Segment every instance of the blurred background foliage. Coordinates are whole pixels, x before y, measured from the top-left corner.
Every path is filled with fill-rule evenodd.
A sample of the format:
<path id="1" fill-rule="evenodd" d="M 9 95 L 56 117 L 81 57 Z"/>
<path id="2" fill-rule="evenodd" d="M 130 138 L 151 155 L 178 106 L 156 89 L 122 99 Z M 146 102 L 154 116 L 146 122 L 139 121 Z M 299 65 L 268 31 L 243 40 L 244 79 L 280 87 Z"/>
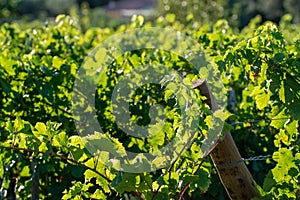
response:
<path id="1" fill-rule="evenodd" d="M 184 23 L 189 23 L 191 19 L 196 20 L 203 24 L 208 23 L 214 23 L 220 19 L 225 19 L 229 22 L 231 26 L 241 29 L 247 25 L 253 17 L 260 15 L 262 19 L 262 23 L 269 20 L 278 23 L 283 15 L 287 14 L 291 14 L 293 23 L 300 23 L 300 5 L 299 0 L 150 0 L 140 1 L 138 2 L 152 3 L 151 12 L 147 19 L 150 20 L 154 17 L 164 15 L 168 13 L 172 13 L 176 15 L 176 19 Z M 124 16 L 116 11 L 112 16 L 108 11 L 113 9 L 112 6 L 123 4 L 124 5 L 136 4 L 136 0 L 0 0 L 0 24 L 18 20 L 24 20 L 32 22 L 36 19 L 43 20 L 51 19 L 59 14 L 69 14 L 78 18 L 84 31 L 89 27 L 116 27 L 122 23 L 129 21 L 129 17 Z"/>
<path id="2" fill-rule="evenodd" d="M 300 23 L 300 4 L 298 0 L 182 0 L 159 0 L 159 11 L 163 13 L 167 13 L 171 12 L 177 15 L 177 19 L 184 21 L 189 21 L 191 13 L 196 20 L 197 18 L 200 22 L 207 23 L 211 22 L 213 23 L 221 19 L 227 19 L 231 24 L 242 28 L 248 24 L 252 18 L 258 15 L 262 16 L 262 23 L 269 20 L 278 23 L 282 16 L 289 13 L 293 16 L 293 23 Z"/>

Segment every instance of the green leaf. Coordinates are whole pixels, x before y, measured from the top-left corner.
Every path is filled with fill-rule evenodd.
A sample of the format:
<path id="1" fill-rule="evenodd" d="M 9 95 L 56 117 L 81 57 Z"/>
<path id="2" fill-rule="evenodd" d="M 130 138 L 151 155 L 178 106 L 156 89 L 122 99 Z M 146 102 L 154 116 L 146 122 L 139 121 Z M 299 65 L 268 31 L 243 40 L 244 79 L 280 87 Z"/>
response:
<path id="1" fill-rule="evenodd" d="M 279 53 L 275 54 L 274 58 L 275 62 L 279 62 L 278 63 L 282 62 L 285 57 L 286 56 L 282 53 Z"/>
<path id="2" fill-rule="evenodd" d="M 292 103 L 288 106 L 288 113 L 294 118 L 298 120 L 300 120 L 300 114 L 299 116 L 300 110 L 300 101 L 296 101 Z"/>
<path id="3" fill-rule="evenodd" d="M 72 198 L 72 196 L 69 192 L 68 194 L 66 189 L 64 192 L 65 193 L 67 193 L 62 196 L 62 200 L 67 200 Z"/>
<path id="4" fill-rule="evenodd" d="M 279 107 L 273 107 L 272 109 L 272 113 L 270 115 L 272 121 L 271 122 L 270 126 L 271 126 L 275 128 L 279 129 L 283 128 L 284 125 L 288 119 L 288 118 L 285 114 L 285 109 L 279 110 Z"/>
<path id="5" fill-rule="evenodd" d="M 225 121 L 227 119 L 227 115 L 226 112 L 223 111 L 219 109 L 220 110 L 215 111 L 213 115 L 214 117 L 220 119 L 221 121 Z"/>
<path id="6" fill-rule="evenodd" d="M 68 142 L 68 138 L 67 137 L 66 132 L 60 132 L 60 133 L 54 136 L 52 141 L 52 145 L 58 147 L 67 147 Z"/>
<path id="7" fill-rule="evenodd" d="M 263 189 L 268 192 L 275 186 L 276 186 L 276 182 L 273 178 L 272 172 L 270 171 L 269 171 L 265 179 L 264 178 Z"/>
<path id="8" fill-rule="evenodd" d="M 119 193 L 122 193 L 126 191 L 128 192 L 135 191 L 136 189 L 136 184 L 139 183 L 139 175 L 135 174 L 126 173 L 122 172 L 119 172 L 116 177 L 115 177 L 111 183 L 111 186 L 116 189 Z"/>
<path id="9" fill-rule="evenodd" d="M 281 148 L 279 151 L 275 152 L 274 151 L 273 157 L 274 161 L 278 162 L 279 163 L 287 163 L 285 164 L 291 163 L 292 159 L 293 161 L 293 156 L 292 151 L 286 148 Z"/>
<path id="10" fill-rule="evenodd" d="M 270 99 L 270 95 L 265 93 L 259 95 L 258 94 L 255 98 L 257 106 L 258 109 L 262 110 L 267 106 Z"/>
<path id="11" fill-rule="evenodd" d="M 271 170 L 275 181 L 278 182 L 285 181 L 289 181 L 292 177 L 288 174 L 290 169 L 293 168 L 297 168 L 297 167 L 293 161 L 294 161 L 294 159 L 292 151 L 286 148 L 281 148 L 278 152 L 274 152 L 272 159 L 277 162 L 277 164 L 275 168 Z"/>
<path id="12" fill-rule="evenodd" d="M 126 151 L 122 144 L 115 138 L 113 138 L 107 135 L 99 133 L 97 133 L 93 135 L 85 138 L 87 142 L 86 145 L 87 149 L 88 149 L 92 152 L 90 153 L 95 153 L 98 151 L 102 151 L 111 153 L 113 156 L 118 157 L 122 157 L 127 155 L 126 152 Z"/>
<path id="13" fill-rule="evenodd" d="M 34 131 L 34 133 L 37 137 L 41 135 L 48 136 L 48 132 L 47 128 L 45 124 L 41 122 L 37 122 L 39 123 L 36 123 L 35 128 L 37 131 Z"/>
<path id="14" fill-rule="evenodd" d="M 201 191 L 206 192 L 208 189 L 211 183 L 210 175 L 209 170 L 203 167 L 200 167 L 202 168 L 198 171 L 197 175 L 199 178 L 198 180 L 191 183 L 191 186 L 193 190 L 199 188 Z"/>
<path id="15" fill-rule="evenodd" d="M 7 121 L 5 124 L 5 131 L 6 129 L 9 133 L 13 133 L 14 131 L 14 126 L 12 122 L 13 121 Z"/>
<path id="16" fill-rule="evenodd" d="M 178 88 L 178 85 L 176 83 L 172 82 L 171 82 L 166 86 L 166 90 L 167 89 L 173 92 L 176 92 Z"/>
<path id="17" fill-rule="evenodd" d="M 298 126 L 298 122 L 299 121 L 295 120 L 285 126 L 285 128 L 288 134 L 291 136 L 294 134 L 298 133 L 298 128 L 297 130 Z"/>
<path id="18" fill-rule="evenodd" d="M 289 169 L 288 173 L 291 177 L 295 177 L 299 176 L 299 169 L 295 167 L 293 167 Z"/>
<path id="19" fill-rule="evenodd" d="M 46 143 L 42 142 L 39 147 L 39 151 L 44 152 L 48 151 L 48 148 Z"/>
<path id="20" fill-rule="evenodd" d="M 24 121 L 19 117 L 17 117 L 14 122 L 14 131 L 16 132 L 20 132 L 24 127 Z"/>
<path id="21" fill-rule="evenodd" d="M 285 96 L 285 91 L 284 87 L 281 86 L 279 90 L 279 99 L 284 103 L 286 103 Z"/>
<path id="22" fill-rule="evenodd" d="M 61 66 L 64 62 L 64 60 L 57 56 L 54 56 L 52 62 L 53 66 L 57 69 L 60 69 Z"/>
<path id="23" fill-rule="evenodd" d="M 84 148 L 84 144 L 82 138 L 79 136 L 72 136 L 68 138 L 69 141 L 69 145 L 82 149 Z"/>
<path id="24" fill-rule="evenodd" d="M 95 193 L 91 195 L 90 198 L 94 199 L 98 199 L 102 200 L 106 199 L 106 195 L 99 189 L 98 189 L 94 192 Z"/>
<path id="25" fill-rule="evenodd" d="M 166 90 L 164 96 L 164 100 L 167 101 L 173 94 L 174 96 L 174 92 L 170 90 Z"/>
<path id="26" fill-rule="evenodd" d="M 31 175 L 29 166 L 24 166 L 21 172 L 20 171 L 20 176 L 23 177 L 30 177 Z"/>
<path id="27" fill-rule="evenodd" d="M 291 89 L 287 83 L 286 79 L 285 81 L 282 82 L 281 85 L 279 92 L 279 96 L 280 100 L 284 103 L 288 103 L 291 102 L 294 97 L 293 93 L 292 93 Z"/>
<path id="28" fill-rule="evenodd" d="M 84 174 L 86 180 L 89 181 L 93 178 L 98 177 L 96 176 L 100 176 L 98 174 L 93 171 L 88 169 L 88 170 L 85 171 Z"/>
<path id="29" fill-rule="evenodd" d="M 183 177 L 183 185 L 185 185 L 185 184 L 193 182 L 198 180 L 201 178 L 197 175 L 187 175 Z"/>

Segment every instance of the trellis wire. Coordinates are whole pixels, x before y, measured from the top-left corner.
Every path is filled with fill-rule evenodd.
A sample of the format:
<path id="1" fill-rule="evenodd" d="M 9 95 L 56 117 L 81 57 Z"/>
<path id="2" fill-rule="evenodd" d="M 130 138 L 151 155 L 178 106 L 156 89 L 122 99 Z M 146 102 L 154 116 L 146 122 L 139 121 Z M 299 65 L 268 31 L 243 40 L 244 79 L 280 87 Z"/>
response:
<path id="1" fill-rule="evenodd" d="M 216 167 L 231 167 L 237 165 L 246 161 L 256 161 L 267 160 L 267 159 L 272 157 L 272 155 L 266 155 L 264 156 L 256 156 L 247 158 L 243 158 L 240 160 L 234 162 L 221 164 L 215 164 Z"/>

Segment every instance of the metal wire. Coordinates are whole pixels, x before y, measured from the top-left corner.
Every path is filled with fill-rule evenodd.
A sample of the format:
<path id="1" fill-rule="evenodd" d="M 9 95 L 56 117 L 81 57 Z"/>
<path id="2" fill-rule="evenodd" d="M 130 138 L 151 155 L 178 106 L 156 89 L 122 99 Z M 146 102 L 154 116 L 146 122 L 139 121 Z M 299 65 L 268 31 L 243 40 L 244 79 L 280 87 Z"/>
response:
<path id="1" fill-rule="evenodd" d="M 246 161 L 258 161 L 267 160 L 267 159 L 272 157 L 272 155 L 267 155 L 263 156 L 256 156 L 248 158 L 243 158 L 240 160 L 234 162 L 221 164 L 217 164 L 214 166 L 219 167 L 231 167 L 237 165 Z"/>
<path id="2" fill-rule="evenodd" d="M 244 162 L 245 161 L 256 161 L 263 160 L 267 160 L 267 159 L 272 157 L 272 155 L 267 155 L 263 156 L 256 156 L 244 159 L 243 157 Z"/>

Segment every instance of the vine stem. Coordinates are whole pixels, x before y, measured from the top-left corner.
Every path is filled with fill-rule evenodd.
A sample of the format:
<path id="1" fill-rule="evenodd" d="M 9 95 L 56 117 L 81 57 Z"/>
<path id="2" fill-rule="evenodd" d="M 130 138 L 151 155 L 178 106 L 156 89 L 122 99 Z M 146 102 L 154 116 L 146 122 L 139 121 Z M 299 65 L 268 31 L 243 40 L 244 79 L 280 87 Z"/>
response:
<path id="1" fill-rule="evenodd" d="M 112 182 L 112 180 L 111 180 L 104 175 L 99 172 L 95 169 L 88 166 L 73 159 L 67 157 L 63 155 L 61 155 L 51 152 L 44 152 L 36 150 L 23 148 L 20 148 L 12 146 L 6 146 L 0 145 L 0 149 L 9 149 L 19 151 L 25 151 L 27 152 L 40 154 L 47 155 L 52 157 L 56 157 L 69 162 L 75 164 L 84 168 L 92 171 L 104 179 L 108 182 Z"/>
<path id="2" fill-rule="evenodd" d="M 189 187 L 189 183 L 187 183 L 180 192 L 177 198 L 177 200 L 183 199 L 182 198 L 184 194 L 188 188 Z M 197 172 L 198 173 L 199 170 L 203 164 L 206 159 L 207 158 L 203 158 L 199 164 L 196 170 L 193 174 L 194 176 Z"/>
<path id="3" fill-rule="evenodd" d="M 191 141 L 191 138 L 189 138 L 189 139 L 184 146 L 177 155 L 176 159 L 173 161 L 168 169 L 166 174 L 171 172 L 171 168 L 172 169 L 179 158 L 180 156 Z M 153 200 L 158 193 L 160 189 L 162 186 L 163 185 L 159 185 L 155 192 L 154 193 L 151 199 L 152 200 Z M 170 145 L 170 141 L 168 141 L 169 143 Z"/>
<path id="4" fill-rule="evenodd" d="M 23 148 L 20 148 L 12 146 L 6 146 L 0 145 L 0 149 L 9 149 L 19 151 L 23 151 L 40 154 L 52 156 L 50 157 L 57 157 L 63 160 L 68 161 L 72 163 L 82 167 L 88 170 L 90 170 L 97 174 L 108 182 L 111 183 L 112 181 L 104 175 L 99 172 L 94 168 L 92 168 L 79 162 L 75 160 L 62 155 L 57 154 L 52 152 L 44 152 L 36 150 Z M 142 200 L 143 199 L 141 195 L 138 191 L 133 191 L 132 193 L 140 199 Z"/>

